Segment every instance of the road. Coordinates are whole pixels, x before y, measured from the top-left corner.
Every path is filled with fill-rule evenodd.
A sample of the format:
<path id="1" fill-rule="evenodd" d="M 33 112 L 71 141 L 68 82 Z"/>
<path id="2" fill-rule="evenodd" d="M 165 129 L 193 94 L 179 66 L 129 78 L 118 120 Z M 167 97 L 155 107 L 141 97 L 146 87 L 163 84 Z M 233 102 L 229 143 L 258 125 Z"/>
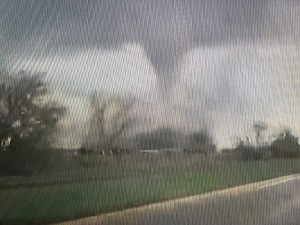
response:
<path id="1" fill-rule="evenodd" d="M 77 224 L 129 225 L 141 225 L 145 224 L 150 225 L 243 225 L 296 225 L 300 225 L 300 178 L 298 178 L 262 186 L 249 191 L 223 194 L 201 199 L 194 201 L 183 201 L 177 202 L 171 207 L 154 207 L 148 210 L 133 210 L 115 215 L 108 216 L 83 220 Z"/>

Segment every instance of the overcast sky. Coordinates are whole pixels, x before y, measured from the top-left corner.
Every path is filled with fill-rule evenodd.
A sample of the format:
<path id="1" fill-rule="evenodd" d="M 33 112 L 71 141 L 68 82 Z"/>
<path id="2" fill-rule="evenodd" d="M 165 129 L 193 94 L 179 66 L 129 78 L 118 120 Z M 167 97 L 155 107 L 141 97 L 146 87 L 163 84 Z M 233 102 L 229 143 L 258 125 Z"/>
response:
<path id="1" fill-rule="evenodd" d="M 11 70 L 23 69 L 47 72 L 47 78 L 59 99 L 71 107 L 72 114 L 69 121 L 86 119 L 85 96 L 95 90 L 105 93 L 136 96 L 142 101 L 137 111 L 141 114 L 146 114 L 158 126 L 172 126 L 179 129 L 194 130 L 207 125 L 211 130 L 219 147 L 230 146 L 238 137 L 251 136 L 253 122 L 264 121 L 270 125 L 270 133 L 284 127 L 290 127 L 294 133 L 300 136 L 300 122 L 298 118 L 300 107 L 300 53 L 299 49 L 300 21 L 300 1 L 296 0 L 146 0 L 75 1 L 44 0 L 3 0 L 0 4 L 0 54 L 2 67 Z M 149 125 L 144 124 L 143 130 Z"/>

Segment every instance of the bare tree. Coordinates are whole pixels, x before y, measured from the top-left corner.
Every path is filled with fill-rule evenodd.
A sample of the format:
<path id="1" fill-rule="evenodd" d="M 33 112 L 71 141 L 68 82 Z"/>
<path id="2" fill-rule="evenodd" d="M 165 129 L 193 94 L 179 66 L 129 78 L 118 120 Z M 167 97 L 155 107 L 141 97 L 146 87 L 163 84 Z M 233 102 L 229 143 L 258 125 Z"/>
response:
<path id="1" fill-rule="evenodd" d="M 98 151 L 103 151 L 109 152 L 115 148 L 117 143 L 116 143 L 118 139 L 124 131 L 130 127 L 133 123 L 135 121 L 130 113 L 130 109 L 131 109 L 134 102 L 133 100 L 126 100 L 122 98 L 118 97 L 101 98 L 95 93 L 90 96 L 90 125 L 88 133 L 83 146 L 87 148 L 91 148 Z"/>

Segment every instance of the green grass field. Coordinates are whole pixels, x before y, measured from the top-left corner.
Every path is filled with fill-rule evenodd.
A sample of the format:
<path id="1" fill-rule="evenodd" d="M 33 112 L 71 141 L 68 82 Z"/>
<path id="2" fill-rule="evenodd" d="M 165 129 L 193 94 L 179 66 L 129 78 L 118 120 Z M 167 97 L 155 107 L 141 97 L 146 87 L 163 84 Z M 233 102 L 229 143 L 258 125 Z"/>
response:
<path id="1" fill-rule="evenodd" d="M 62 221 L 109 212 L 180 197 L 188 196 L 225 188 L 300 172 L 300 159 L 276 159 L 265 161 L 240 161 L 206 160 L 194 155 L 185 156 L 181 155 L 169 156 L 158 155 L 152 156 L 136 156 L 102 157 L 93 169 L 82 170 L 63 175 L 51 176 L 38 176 L 30 178 L 30 182 L 36 182 L 41 185 L 34 187 L 21 186 L 17 183 L 27 184 L 29 178 L 19 177 L 9 177 L 4 179 L 6 184 L 10 183 L 11 187 L 3 185 L 0 191 L 0 220 L 2 224 L 44 224 Z M 60 183 L 64 178 L 74 176 L 71 183 Z M 57 180 L 56 184 L 46 185 L 49 179 Z"/>

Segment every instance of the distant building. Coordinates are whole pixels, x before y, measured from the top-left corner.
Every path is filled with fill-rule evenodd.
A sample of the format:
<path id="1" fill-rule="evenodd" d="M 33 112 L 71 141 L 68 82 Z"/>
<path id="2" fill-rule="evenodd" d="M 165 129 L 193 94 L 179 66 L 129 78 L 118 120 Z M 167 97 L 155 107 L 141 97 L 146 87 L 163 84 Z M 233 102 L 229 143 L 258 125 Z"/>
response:
<path id="1" fill-rule="evenodd" d="M 184 152 L 184 149 L 174 148 L 163 148 L 165 149 L 161 149 L 158 151 L 163 152 L 177 153 L 181 153 Z"/>
<path id="2" fill-rule="evenodd" d="M 151 154 L 155 153 L 159 153 L 159 150 L 140 150 L 141 153 L 149 153 L 147 154 L 151 153 L 149 154 L 153 153 Z"/>

